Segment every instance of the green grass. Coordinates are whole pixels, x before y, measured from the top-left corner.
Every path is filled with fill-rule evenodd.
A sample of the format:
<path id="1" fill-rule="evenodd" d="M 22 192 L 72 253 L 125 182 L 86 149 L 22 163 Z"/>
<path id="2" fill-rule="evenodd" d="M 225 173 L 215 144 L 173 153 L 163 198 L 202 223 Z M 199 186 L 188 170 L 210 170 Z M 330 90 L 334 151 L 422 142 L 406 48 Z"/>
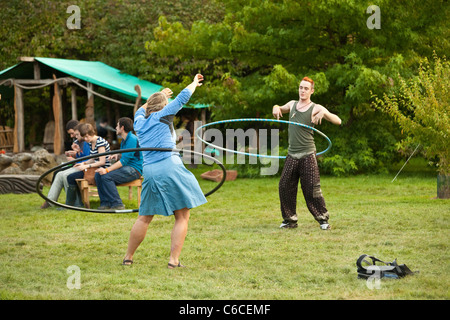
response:
<path id="1" fill-rule="evenodd" d="M 436 200 L 436 179 L 434 173 L 416 174 L 406 170 L 391 184 L 396 171 L 388 175 L 365 175 L 343 178 L 322 176 L 322 188 L 331 217 L 332 231 L 322 231 L 307 210 L 301 192 L 298 198 L 299 228 L 291 230 L 278 229 L 281 219 L 278 196 L 278 178 L 242 179 L 226 182 L 222 188 L 208 198 L 208 203 L 192 210 L 188 234 L 181 258 L 187 269 L 167 270 L 167 266 L 173 218 L 156 217 L 151 224 L 146 238 L 134 256 L 135 263 L 130 267 L 120 266 L 127 245 L 129 233 L 137 214 L 103 214 L 54 209 L 40 210 L 39 206 L 43 201 L 37 194 L 25 195 L 0 195 L 0 299 L 239 299 L 284 299 L 449 299 L 449 258 L 448 254 L 449 200 Z M 398 262 L 407 264 L 409 268 L 420 273 L 400 280 L 382 280 L 380 289 L 369 290 L 365 281 L 356 278 L 356 259 L 363 253 L 374 255 L 383 260 L 398 258 Z M 77 265 L 81 271 L 81 290 L 67 288 L 67 267 Z M 216 183 L 198 179 L 204 191 L 210 190 Z M 135 206 L 135 202 L 124 201 L 129 208 Z M 122 198 L 126 198 L 126 189 L 121 187 Z M 198 176 L 203 169 L 193 170 Z"/>

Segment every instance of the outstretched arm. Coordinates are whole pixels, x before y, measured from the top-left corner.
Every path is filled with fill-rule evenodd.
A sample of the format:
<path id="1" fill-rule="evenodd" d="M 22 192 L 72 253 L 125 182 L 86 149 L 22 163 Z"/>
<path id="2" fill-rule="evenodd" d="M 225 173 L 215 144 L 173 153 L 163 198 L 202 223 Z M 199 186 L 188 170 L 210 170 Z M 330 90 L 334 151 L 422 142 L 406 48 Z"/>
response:
<path id="1" fill-rule="evenodd" d="M 274 117 L 278 119 L 277 120 L 281 117 L 282 117 L 283 113 L 289 113 L 291 109 L 293 104 L 296 101 L 292 100 L 282 106 L 276 105 L 273 106 L 273 108 L 272 112 Z"/>
<path id="2" fill-rule="evenodd" d="M 328 121 L 336 125 L 340 125 L 341 123 L 341 119 L 336 115 L 330 112 L 324 107 L 320 105 L 315 105 L 312 115 L 312 122 L 317 125 L 317 124 L 321 124 L 321 122 L 323 118 Z"/>

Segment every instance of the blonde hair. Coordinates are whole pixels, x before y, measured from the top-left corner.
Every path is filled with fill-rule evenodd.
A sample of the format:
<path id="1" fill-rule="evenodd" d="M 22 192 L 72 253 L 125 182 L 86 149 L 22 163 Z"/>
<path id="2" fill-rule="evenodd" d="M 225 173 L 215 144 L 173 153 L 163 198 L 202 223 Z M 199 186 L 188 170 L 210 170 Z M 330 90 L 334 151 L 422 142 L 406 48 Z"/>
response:
<path id="1" fill-rule="evenodd" d="M 147 118 L 152 112 L 156 112 L 161 110 L 166 106 L 168 102 L 167 98 L 165 94 L 161 92 L 158 92 L 153 94 L 147 99 L 146 114 Z"/>

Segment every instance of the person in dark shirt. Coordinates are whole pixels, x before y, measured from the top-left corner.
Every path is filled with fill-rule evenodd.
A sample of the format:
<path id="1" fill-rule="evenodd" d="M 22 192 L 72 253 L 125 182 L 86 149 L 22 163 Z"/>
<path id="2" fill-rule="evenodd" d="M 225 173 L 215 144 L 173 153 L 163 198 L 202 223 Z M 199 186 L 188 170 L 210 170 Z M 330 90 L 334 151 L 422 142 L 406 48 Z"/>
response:
<path id="1" fill-rule="evenodd" d="M 331 228 L 328 222 L 329 215 L 320 186 L 320 176 L 316 158 L 316 149 L 313 134 L 313 130 L 293 124 L 289 124 L 289 145 L 288 152 L 280 180 L 279 185 L 279 196 L 283 221 L 279 228 L 296 228 L 298 219 L 296 213 L 297 193 L 299 180 L 308 209 L 313 216 L 319 223 L 322 230 L 327 230 Z M 330 112 L 324 107 L 311 101 L 311 96 L 314 92 L 314 81 L 308 77 L 304 77 L 300 83 L 299 88 L 299 101 L 292 100 L 282 106 L 275 105 L 272 110 L 274 117 L 278 119 L 285 113 L 289 113 L 289 121 L 300 123 L 313 127 L 321 123 L 322 118 L 336 125 L 341 125 L 341 119 L 336 115 Z"/>

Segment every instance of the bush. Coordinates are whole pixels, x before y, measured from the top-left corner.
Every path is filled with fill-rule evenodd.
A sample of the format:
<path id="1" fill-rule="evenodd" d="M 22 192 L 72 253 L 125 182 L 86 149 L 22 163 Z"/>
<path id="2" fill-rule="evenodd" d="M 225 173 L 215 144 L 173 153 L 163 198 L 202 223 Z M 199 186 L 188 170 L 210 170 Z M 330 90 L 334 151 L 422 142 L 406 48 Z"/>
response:
<path id="1" fill-rule="evenodd" d="M 436 157 L 438 158 L 438 173 L 445 175 L 450 175 L 450 146 L 449 142 L 450 132 L 449 104 L 450 98 L 450 63 L 444 59 L 440 59 L 435 53 L 433 63 L 430 63 L 426 58 L 421 61 L 417 76 L 407 80 L 399 76 L 400 87 L 398 93 L 384 94 L 382 100 L 374 94 L 374 105 L 395 119 L 407 136 L 400 145 L 400 148 L 412 142 L 423 146 L 424 154 L 427 159 L 432 160 Z"/>

